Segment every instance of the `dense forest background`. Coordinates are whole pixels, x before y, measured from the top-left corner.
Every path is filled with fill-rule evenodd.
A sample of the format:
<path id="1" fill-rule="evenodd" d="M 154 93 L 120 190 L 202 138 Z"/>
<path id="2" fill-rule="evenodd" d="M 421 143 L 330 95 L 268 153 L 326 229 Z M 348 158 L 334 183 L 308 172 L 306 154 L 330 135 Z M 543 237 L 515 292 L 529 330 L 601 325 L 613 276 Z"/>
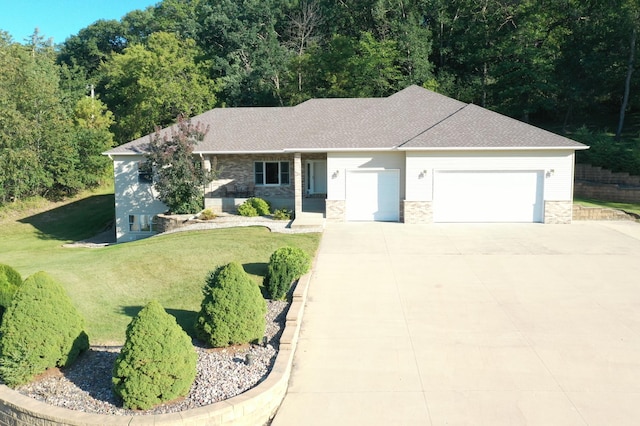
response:
<path id="1" fill-rule="evenodd" d="M 57 46 L 36 31 L 30 40 L 14 42 L 5 31 L 0 36 L 0 203 L 35 195 L 58 197 L 99 184 L 109 169 L 109 161 L 99 153 L 173 122 L 179 114 L 191 116 L 215 107 L 294 105 L 313 97 L 356 97 L 387 96 L 413 83 L 467 102 L 471 102 L 590 144 L 591 148 L 579 160 L 640 174 L 640 82 L 637 76 L 637 34 L 640 27 L 640 2 L 632 0 L 163 0 L 151 8 L 131 12 L 119 20 L 97 21 Z"/>

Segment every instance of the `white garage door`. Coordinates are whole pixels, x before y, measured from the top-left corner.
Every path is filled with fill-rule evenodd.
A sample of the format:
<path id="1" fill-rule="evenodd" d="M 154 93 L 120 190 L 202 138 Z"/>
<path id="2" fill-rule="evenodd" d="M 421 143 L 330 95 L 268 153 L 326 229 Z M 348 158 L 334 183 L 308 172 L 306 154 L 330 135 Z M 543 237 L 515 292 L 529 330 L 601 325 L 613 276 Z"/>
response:
<path id="1" fill-rule="evenodd" d="M 435 173 L 434 180 L 434 222 L 543 222 L 543 171 L 440 171 Z"/>
<path id="2" fill-rule="evenodd" d="M 346 175 L 346 220 L 351 221 L 399 221 L 399 170 L 349 170 Z"/>

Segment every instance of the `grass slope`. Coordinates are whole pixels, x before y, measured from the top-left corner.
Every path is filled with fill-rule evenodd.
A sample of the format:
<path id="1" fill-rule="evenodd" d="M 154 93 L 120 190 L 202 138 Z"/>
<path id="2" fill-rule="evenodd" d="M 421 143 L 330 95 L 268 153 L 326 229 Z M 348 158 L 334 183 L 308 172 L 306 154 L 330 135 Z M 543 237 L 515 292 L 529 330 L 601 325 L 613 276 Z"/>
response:
<path id="1" fill-rule="evenodd" d="M 289 245 L 299 247 L 313 255 L 319 243 L 320 234 L 278 234 L 261 227 L 239 228 L 177 233 L 98 249 L 61 247 L 67 242 L 89 237 L 105 228 L 113 216 L 113 194 L 94 194 L 48 210 L 26 216 L 0 219 L 0 263 L 10 264 L 25 277 L 43 269 L 64 285 L 73 301 L 87 321 L 87 329 L 92 343 L 123 343 L 127 325 L 133 316 L 152 299 L 158 300 L 178 321 L 188 333 L 192 335 L 192 324 L 200 305 L 204 280 L 208 271 L 234 260 L 239 262 L 257 283 L 261 284 L 270 254 L 278 248 Z"/>

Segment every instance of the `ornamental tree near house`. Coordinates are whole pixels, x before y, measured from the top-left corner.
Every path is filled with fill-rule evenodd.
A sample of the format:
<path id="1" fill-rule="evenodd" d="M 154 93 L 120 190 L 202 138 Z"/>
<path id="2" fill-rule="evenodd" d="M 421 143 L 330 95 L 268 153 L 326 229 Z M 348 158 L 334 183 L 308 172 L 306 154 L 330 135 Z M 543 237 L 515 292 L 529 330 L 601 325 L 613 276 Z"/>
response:
<path id="1" fill-rule="evenodd" d="M 218 175 L 215 169 L 211 171 L 204 170 L 201 164 L 193 156 L 193 149 L 198 142 L 202 141 L 208 130 L 200 123 L 194 124 L 180 115 L 176 125 L 169 129 L 170 134 L 162 134 L 158 128 L 153 136 L 152 134 L 146 159 L 145 166 L 154 171 L 153 184 L 158 193 L 158 198 L 168 207 L 170 212 L 176 214 L 183 214 L 196 213 L 202 209 L 203 187 Z"/>

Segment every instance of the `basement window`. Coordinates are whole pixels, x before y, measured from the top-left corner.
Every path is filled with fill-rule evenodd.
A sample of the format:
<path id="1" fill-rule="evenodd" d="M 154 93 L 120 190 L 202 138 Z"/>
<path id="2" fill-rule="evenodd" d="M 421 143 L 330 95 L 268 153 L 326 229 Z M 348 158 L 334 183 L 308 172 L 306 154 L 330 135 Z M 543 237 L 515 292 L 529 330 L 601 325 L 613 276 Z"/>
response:
<path id="1" fill-rule="evenodd" d="M 153 215 L 129 215 L 129 232 L 155 232 L 155 227 L 153 221 Z"/>

